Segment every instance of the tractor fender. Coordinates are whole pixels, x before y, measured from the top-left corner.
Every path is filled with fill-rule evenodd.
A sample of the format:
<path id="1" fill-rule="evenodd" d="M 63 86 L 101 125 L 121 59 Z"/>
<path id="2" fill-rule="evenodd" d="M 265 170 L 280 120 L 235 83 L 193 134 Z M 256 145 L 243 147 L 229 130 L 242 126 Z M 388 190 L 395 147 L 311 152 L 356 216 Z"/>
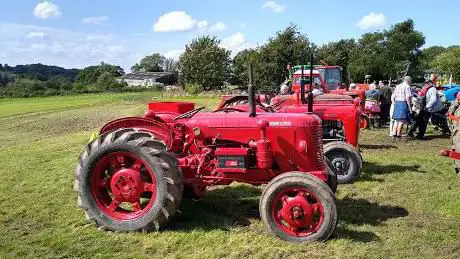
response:
<path id="1" fill-rule="evenodd" d="M 105 133 L 123 128 L 132 128 L 141 129 L 148 132 L 152 133 L 156 138 L 164 142 L 164 143 L 169 150 L 172 145 L 173 140 L 172 133 L 173 131 L 169 125 L 165 123 L 153 120 L 148 118 L 136 117 L 126 117 L 111 121 L 107 123 L 101 128 L 100 132 L 101 135 Z"/>

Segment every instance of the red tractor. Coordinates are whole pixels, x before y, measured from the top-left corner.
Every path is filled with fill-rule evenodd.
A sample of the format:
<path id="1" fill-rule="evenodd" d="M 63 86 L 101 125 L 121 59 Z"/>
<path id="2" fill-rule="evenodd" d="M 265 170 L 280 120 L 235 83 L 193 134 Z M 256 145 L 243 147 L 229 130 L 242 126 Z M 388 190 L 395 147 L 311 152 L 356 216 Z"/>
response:
<path id="1" fill-rule="evenodd" d="M 249 85 L 249 113 L 219 113 L 201 112 L 203 107 L 196 109 L 193 103 L 181 102 L 164 102 L 150 103 L 144 117 L 130 117 L 114 120 L 103 126 L 98 137 L 90 142 L 81 154 L 76 170 L 75 188 L 78 193 L 78 204 L 86 213 L 87 218 L 96 222 L 100 228 L 116 231 L 140 231 L 159 230 L 166 227 L 180 205 L 185 189 L 200 197 L 208 187 L 241 182 L 256 185 L 267 184 L 260 199 L 259 207 L 261 219 L 271 233 L 285 240 L 297 242 L 325 241 L 333 232 L 337 223 L 337 203 L 333 192 L 337 185 L 337 177 L 329 168 L 323 152 L 321 119 L 314 114 L 296 113 L 256 113 L 254 89 Z"/>
<path id="2" fill-rule="evenodd" d="M 350 183 L 359 177 L 362 166 L 362 159 L 358 149 L 358 144 L 361 116 L 360 99 L 354 99 L 350 96 L 341 94 L 325 94 L 316 96 L 313 100 L 312 111 L 322 119 L 323 129 L 324 152 L 326 156 L 331 162 L 338 176 L 338 183 Z M 300 96 L 305 95 L 305 85 L 300 86 L 300 79 L 298 88 L 295 75 L 293 85 L 295 93 L 292 95 L 280 95 L 273 97 L 270 101 L 268 96 L 264 95 L 260 95 L 256 100 L 256 107 L 258 112 L 295 113 L 304 113 L 309 111 L 308 102 Z M 215 112 L 248 112 L 247 96 L 242 95 L 240 96 L 224 96 L 221 102 Z M 324 82 L 319 72 L 311 71 L 313 82 Z M 304 75 L 303 78 L 311 82 L 308 75 Z"/>

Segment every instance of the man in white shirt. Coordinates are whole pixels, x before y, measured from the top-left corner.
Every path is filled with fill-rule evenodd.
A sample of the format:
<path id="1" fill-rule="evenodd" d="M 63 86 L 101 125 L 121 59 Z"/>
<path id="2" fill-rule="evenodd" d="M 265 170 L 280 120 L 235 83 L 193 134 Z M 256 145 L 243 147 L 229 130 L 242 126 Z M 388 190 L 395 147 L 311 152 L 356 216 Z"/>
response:
<path id="1" fill-rule="evenodd" d="M 396 121 L 393 126 L 394 138 L 400 138 L 402 134 L 402 130 L 403 126 L 409 124 L 410 118 L 410 107 L 412 107 L 412 91 L 410 85 L 412 80 L 410 76 L 406 76 L 401 84 L 397 85 L 391 97 L 392 102 L 394 107 L 392 118 Z"/>

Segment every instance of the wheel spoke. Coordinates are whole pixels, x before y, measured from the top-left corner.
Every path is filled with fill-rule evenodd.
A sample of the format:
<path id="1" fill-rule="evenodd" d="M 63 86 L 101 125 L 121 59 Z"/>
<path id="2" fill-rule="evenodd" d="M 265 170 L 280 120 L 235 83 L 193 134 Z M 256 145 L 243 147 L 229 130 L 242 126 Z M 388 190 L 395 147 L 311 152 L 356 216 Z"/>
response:
<path id="1" fill-rule="evenodd" d="M 320 204 L 318 203 L 314 204 L 311 205 L 313 210 L 315 213 L 319 213 L 320 211 Z"/>
<path id="2" fill-rule="evenodd" d="M 130 167 L 133 169 L 137 171 L 139 171 L 141 169 L 142 165 L 142 163 L 140 161 L 136 160 L 135 163 Z"/>
<path id="3" fill-rule="evenodd" d="M 116 156 L 116 159 L 118 163 L 122 166 L 124 166 L 125 162 L 125 157 L 121 155 L 117 155 L 119 156 Z"/>
<path id="4" fill-rule="evenodd" d="M 155 185 L 151 183 L 145 183 L 144 186 L 144 191 L 148 192 L 152 192 L 156 191 L 153 189 L 155 189 Z"/>
<path id="5" fill-rule="evenodd" d="M 296 196 L 297 196 L 301 197 L 306 198 L 306 193 L 303 191 L 298 191 Z"/>
<path id="6" fill-rule="evenodd" d="M 132 207 L 135 212 L 141 211 L 141 208 L 140 201 L 138 202 L 136 202 L 132 204 Z"/>
<path id="7" fill-rule="evenodd" d="M 113 199 L 111 203 L 107 208 L 108 211 L 113 212 L 117 209 L 121 202 L 115 199 Z"/>

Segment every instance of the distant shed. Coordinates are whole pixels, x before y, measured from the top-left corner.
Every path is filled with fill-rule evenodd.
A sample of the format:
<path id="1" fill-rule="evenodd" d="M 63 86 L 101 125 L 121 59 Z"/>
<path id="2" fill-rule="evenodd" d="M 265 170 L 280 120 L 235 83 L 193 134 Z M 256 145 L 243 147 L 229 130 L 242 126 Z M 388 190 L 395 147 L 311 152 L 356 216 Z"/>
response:
<path id="1" fill-rule="evenodd" d="M 156 84 L 173 85 L 177 83 L 177 78 L 175 74 L 170 72 L 133 72 L 135 73 L 126 74 L 117 80 L 121 82 L 126 82 L 130 86 L 139 86 L 150 87 Z"/>

